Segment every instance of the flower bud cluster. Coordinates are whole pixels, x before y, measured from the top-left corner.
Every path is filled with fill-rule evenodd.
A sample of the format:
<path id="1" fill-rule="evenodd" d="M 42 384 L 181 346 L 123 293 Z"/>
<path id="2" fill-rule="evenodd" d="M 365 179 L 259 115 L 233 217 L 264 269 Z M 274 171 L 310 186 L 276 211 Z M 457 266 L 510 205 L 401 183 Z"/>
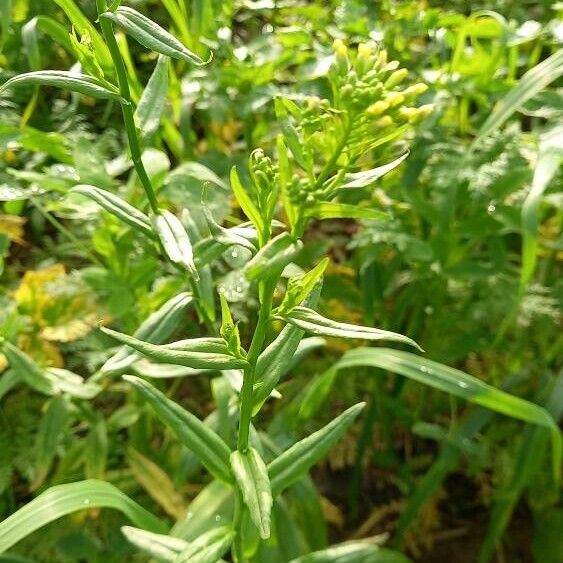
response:
<path id="1" fill-rule="evenodd" d="M 259 148 L 252 152 L 249 159 L 249 167 L 250 173 L 260 199 L 267 198 L 272 191 L 272 187 L 276 181 L 277 169 L 277 165 L 273 163 L 271 158 L 265 154 L 263 150 Z"/>
<path id="2" fill-rule="evenodd" d="M 418 83 L 404 88 L 403 84 L 408 75 L 407 69 L 401 68 L 398 60 L 388 61 L 386 49 L 378 49 L 374 42 L 363 43 L 359 45 L 355 54 L 351 53 L 341 40 L 337 39 L 334 43 L 335 60 L 331 74 L 337 107 L 357 114 L 363 112 L 373 119 L 378 128 L 385 128 L 406 123 L 418 123 L 432 111 L 432 105 L 428 104 L 418 108 L 412 106 L 416 99 L 428 89 L 425 83 Z"/>

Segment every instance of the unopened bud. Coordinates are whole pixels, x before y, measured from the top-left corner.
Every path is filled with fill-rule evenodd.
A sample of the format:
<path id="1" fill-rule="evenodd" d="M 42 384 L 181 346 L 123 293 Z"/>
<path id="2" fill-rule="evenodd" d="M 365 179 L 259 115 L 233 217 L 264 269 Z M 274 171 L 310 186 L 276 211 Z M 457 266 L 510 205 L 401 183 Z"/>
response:
<path id="1" fill-rule="evenodd" d="M 375 46 L 373 42 L 369 42 L 365 43 L 359 43 L 357 53 L 358 59 L 366 59 L 372 55 L 374 50 L 374 46 Z"/>
<path id="2" fill-rule="evenodd" d="M 428 89 L 428 88 L 427 84 L 423 83 L 417 83 L 415 84 L 410 86 L 406 89 L 404 90 L 404 94 L 407 95 L 415 96 L 419 96 L 425 93 Z"/>
<path id="3" fill-rule="evenodd" d="M 390 89 L 394 87 L 399 84 L 407 77 L 408 73 L 407 69 L 401 68 L 392 73 L 386 81 L 385 80 L 384 86 Z"/>
<path id="4" fill-rule="evenodd" d="M 389 127 L 394 123 L 392 118 L 388 115 L 381 118 L 376 122 L 376 126 L 381 129 Z"/>
<path id="5" fill-rule="evenodd" d="M 430 115 L 434 110 L 434 104 L 426 104 L 422 106 L 421 106 L 416 110 L 416 114 L 411 121 L 412 122 L 418 122 Z"/>
<path id="6" fill-rule="evenodd" d="M 395 107 L 401 104 L 405 101 L 405 98 L 403 94 L 399 92 L 389 92 L 385 97 L 385 101 L 387 101 L 391 107 Z"/>
<path id="7" fill-rule="evenodd" d="M 399 116 L 405 121 L 410 122 L 417 114 L 417 109 L 412 107 L 401 107 L 398 112 Z"/>
<path id="8" fill-rule="evenodd" d="M 380 100 L 370 105 L 367 109 L 367 113 L 372 116 L 378 116 L 385 112 L 390 106 L 388 102 Z"/>
<path id="9" fill-rule="evenodd" d="M 340 39 L 336 39 L 333 43 L 333 48 L 335 53 L 338 58 L 344 58 L 347 56 L 347 52 L 348 52 L 347 48 L 343 41 Z"/>

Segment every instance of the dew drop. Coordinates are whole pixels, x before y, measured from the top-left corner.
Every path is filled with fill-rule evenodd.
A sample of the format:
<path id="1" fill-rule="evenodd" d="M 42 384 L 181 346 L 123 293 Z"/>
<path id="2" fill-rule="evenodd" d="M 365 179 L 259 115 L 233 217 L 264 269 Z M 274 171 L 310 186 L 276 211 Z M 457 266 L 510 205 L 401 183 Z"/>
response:
<path id="1" fill-rule="evenodd" d="M 85 505 L 89 505 L 91 501 L 89 500 L 91 499 L 86 498 L 85 500 L 84 498 L 83 504 Z"/>
<path id="2" fill-rule="evenodd" d="M 216 515 L 215 518 L 215 522 L 219 522 L 221 521 L 221 517 L 220 515 Z"/>

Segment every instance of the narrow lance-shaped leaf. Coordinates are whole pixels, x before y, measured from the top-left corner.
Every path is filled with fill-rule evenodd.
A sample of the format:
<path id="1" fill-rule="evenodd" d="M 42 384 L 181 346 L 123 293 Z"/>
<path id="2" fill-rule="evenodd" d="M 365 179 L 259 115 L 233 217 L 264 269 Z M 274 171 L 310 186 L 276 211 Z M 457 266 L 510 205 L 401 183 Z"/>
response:
<path id="1" fill-rule="evenodd" d="M 177 556 L 174 563 L 217 563 L 230 547 L 234 538 L 234 533 L 230 527 L 226 526 L 222 526 L 211 530 L 207 531 L 194 540 L 189 542 L 187 547 Z"/>
<path id="2" fill-rule="evenodd" d="M 343 184 L 339 185 L 338 188 L 343 189 L 363 188 L 372 184 L 380 178 L 398 166 L 408 157 L 409 153 L 407 152 L 390 163 L 365 171 L 353 173 L 349 173 L 344 176 Z"/>
<path id="3" fill-rule="evenodd" d="M 332 448 L 342 437 L 364 407 L 366 403 L 360 403 L 349 408 L 323 428 L 293 445 L 267 466 L 272 490 L 274 497 L 278 495 L 286 488 L 296 481 L 315 464 L 329 453 Z"/>
<path id="4" fill-rule="evenodd" d="M 323 550 L 319 550 L 290 561 L 290 563 L 332 563 L 336 562 L 343 563 L 411 563 L 410 559 L 398 552 L 386 548 L 382 548 L 377 545 L 371 544 L 366 541 L 351 541 L 335 545 Z"/>
<path id="5" fill-rule="evenodd" d="M 149 144 L 152 138 L 158 129 L 165 107 L 168 88 L 168 58 L 162 54 L 159 58 L 143 92 L 140 99 L 135 113 L 137 125 L 142 134 L 145 145 Z"/>
<path id="6" fill-rule="evenodd" d="M 185 540 L 167 535 L 155 533 L 129 526 L 123 526 L 121 530 L 123 534 L 130 543 L 139 549 L 152 556 L 170 563 L 175 563 L 177 556 L 190 545 Z"/>
<path id="7" fill-rule="evenodd" d="M 0 93 L 11 87 L 20 86 L 51 86 L 93 97 L 99 99 L 106 99 L 115 101 L 120 103 L 124 102 L 117 90 L 109 89 L 109 85 L 105 84 L 87 75 L 66 71 L 46 70 L 20 74 L 8 80 L 0 86 Z"/>
<path id="8" fill-rule="evenodd" d="M 231 465 L 235 479 L 240 490 L 245 504 L 249 511 L 250 517 L 258 529 L 262 538 L 267 539 L 270 535 L 270 517 L 273 502 L 267 467 L 257 451 L 252 447 L 245 452 L 236 451 L 231 454 Z"/>
<path id="9" fill-rule="evenodd" d="M 134 524 L 144 529 L 157 532 L 164 532 L 165 524 L 115 487 L 109 483 L 95 480 L 87 480 L 79 482 L 55 486 L 47 490 L 0 523 L 0 553 L 4 552 L 24 538 L 47 524 L 73 512 L 91 508 L 105 507 L 117 509 L 127 516 Z"/>
<path id="10" fill-rule="evenodd" d="M 192 245 L 188 235 L 182 224 L 178 218 L 167 210 L 162 210 L 152 217 L 153 227 L 159 238 L 165 253 L 172 262 L 182 266 L 190 272 L 195 281 L 199 280 L 199 276 L 194 262 Z"/>
<path id="11" fill-rule="evenodd" d="M 31 488 L 36 489 L 43 483 L 48 473 L 56 453 L 56 449 L 61 435 L 64 429 L 68 419 L 67 401 L 64 397 L 60 396 L 50 400 L 39 425 L 36 440 L 35 476 Z"/>
<path id="12" fill-rule="evenodd" d="M 363 326 L 337 322 L 322 316 L 313 310 L 302 306 L 297 306 L 288 313 L 275 316 L 310 333 L 327 336 L 371 340 L 384 340 L 395 341 L 405 343 L 420 349 L 420 347 L 411 339 L 403 335 L 389 331 Z"/>
<path id="13" fill-rule="evenodd" d="M 103 332 L 124 344 L 136 350 L 148 358 L 155 361 L 165 363 L 184 366 L 199 369 L 215 369 L 215 370 L 244 368 L 247 364 L 245 360 L 234 357 L 226 353 L 216 352 L 216 343 L 211 343 L 203 345 L 203 349 L 212 351 L 194 351 L 183 349 L 175 349 L 173 345 L 156 345 L 136 339 L 137 338 L 103 327 L 99 327 Z M 186 347 L 185 340 L 180 346 Z"/>
<path id="14" fill-rule="evenodd" d="M 541 196 L 559 169 L 563 155 L 563 125 L 559 124 L 540 138 L 539 152 L 534 172 L 531 189 L 522 207 L 522 233 L 523 237 L 522 264 L 520 282 L 520 292 L 524 291 L 533 275 L 536 266 L 537 256 L 537 233 L 539 220 L 538 214 Z"/>
<path id="15" fill-rule="evenodd" d="M 162 393 L 148 383 L 134 376 L 124 376 L 125 380 L 132 384 L 139 392 L 143 398 L 154 410 L 158 418 L 175 433 L 179 440 L 195 454 L 212 475 L 225 482 L 232 483 L 232 476 L 230 468 L 230 456 L 231 452 L 228 447 L 219 436 L 195 416 L 185 410 L 179 405 L 170 400 Z"/>
<path id="16" fill-rule="evenodd" d="M 119 26 L 129 35 L 145 47 L 158 53 L 199 66 L 206 64 L 212 59 L 204 61 L 194 53 L 189 50 L 176 38 L 160 26 L 148 18 L 137 11 L 129 7 L 120 6 L 115 12 L 106 12 L 99 17 L 104 18 Z"/>
<path id="17" fill-rule="evenodd" d="M 155 344 L 160 344 L 166 341 L 178 327 L 185 313 L 186 309 L 192 302 L 192 297 L 190 294 L 183 292 L 170 299 L 157 310 L 146 318 L 135 332 L 133 336 L 138 339 Z M 100 371 L 105 374 L 122 372 L 130 366 L 139 358 L 139 354 L 130 347 L 122 347 L 117 353 L 105 362 Z"/>
<path id="18" fill-rule="evenodd" d="M 327 219 L 352 219 L 375 220 L 389 219 L 389 215 L 379 210 L 355 205 L 336 202 L 318 202 L 306 208 L 306 217 L 322 220 Z"/>
<path id="19" fill-rule="evenodd" d="M 288 233 L 284 232 L 268 242 L 246 265 L 244 269 L 246 276 L 249 280 L 255 281 L 263 279 L 271 279 L 279 275 L 283 270 L 297 255 L 301 250 L 303 246 L 301 241 L 295 238 Z"/>
<path id="20" fill-rule="evenodd" d="M 152 229 L 149 217 L 116 195 L 106 190 L 100 189 L 94 186 L 81 184 L 74 187 L 71 191 L 85 196 L 93 200 L 99 205 L 125 223 L 138 230 L 151 238 L 155 238 L 155 234 Z"/>
<path id="21" fill-rule="evenodd" d="M 233 166 L 230 173 L 230 180 L 232 189 L 236 199 L 243 212 L 254 225 L 258 232 L 263 232 L 265 228 L 264 222 L 260 212 L 255 204 L 242 185 L 237 172 L 236 167 Z"/>

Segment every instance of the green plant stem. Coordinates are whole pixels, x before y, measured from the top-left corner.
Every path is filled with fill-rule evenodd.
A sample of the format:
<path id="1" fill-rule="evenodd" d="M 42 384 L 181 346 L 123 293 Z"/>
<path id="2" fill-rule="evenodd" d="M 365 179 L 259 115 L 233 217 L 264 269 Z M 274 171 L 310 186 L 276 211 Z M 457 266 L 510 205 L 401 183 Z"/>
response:
<path id="1" fill-rule="evenodd" d="M 110 21 L 100 18 L 100 24 L 103 36 L 109 49 L 114 64 L 120 92 L 120 94 L 124 101 L 121 104 L 124 123 L 126 129 L 131 156 L 135 169 L 147 196 L 151 209 L 154 213 L 158 213 L 158 205 L 152 185 L 142 161 L 142 153 L 136 129 L 130 91 L 128 81 L 127 71 L 116 40 L 113 32 L 113 28 Z M 96 0 L 98 16 L 107 11 L 107 4 L 106 0 Z"/>
<path id="2" fill-rule="evenodd" d="M 261 290 L 262 297 L 257 324 L 248 353 L 247 359 L 250 365 L 244 371 L 243 385 L 241 391 L 240 418 L 237 448 L 242 452 L 246 451 L 248 447 L 249 433 L 253 407 L 253 394 L 254 378 L 257 360 L 262 348 L 266 336 L 271 314 L 273 294 L 275 287 L 275 282 L 268 281 L 263 283 Z"/>

